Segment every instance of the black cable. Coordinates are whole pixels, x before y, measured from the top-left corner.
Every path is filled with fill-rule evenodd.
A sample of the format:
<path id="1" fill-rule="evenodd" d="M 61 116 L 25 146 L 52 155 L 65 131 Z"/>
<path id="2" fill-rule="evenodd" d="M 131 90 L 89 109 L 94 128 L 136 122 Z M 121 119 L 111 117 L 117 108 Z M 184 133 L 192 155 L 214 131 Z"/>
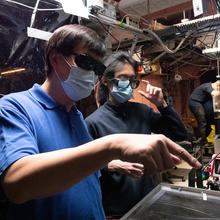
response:
<path id="1" fill-rule="evenodd" d="M 212 26 L 213 27 L 215 23 L 214 21 L 211 25 L 209 23 L 211 22 L 207 22 L 204 26 L 200 28 L 197 26 L 196 27 L 196 31 L 195 29 L 191 35 L 196 34 L 200 31 L 208 27 L 210 28 L 208 30 L 204 37 L 203 41 L 202 41 L 198 39 L 197 40 L 199 41 L 204 45 L 209 48 L 211 47 L 203 42 L 205 41 L 205 40 L 208 34 L 211 30 Z M 180 27 L 176 26 L 174 27 L 182 34 L 180 35 L 184 34 L 185 31 L 182 31 Z M 211 0 L 211 8 L 213 16 L 213 20 L 214 18 L 214 16 L 215 12 L 214 14 L 213 4 L 213 0 Z"/>
<path id="2" fill-rule="evenodd" d="M 211 65 L 204 65 L 196 64 L 186 61 L 181 60 L 177 60 L 177 58 L 175 58 L 175 56 L 171 54 L 166 54 L 171 57 L 176 61 L 178 62 L 187 64 L 200 67 L 208 67 Z"/>
<path id="3" fill-rule="evenodd" d="M 95 17 L 102 26 L 105 31 L 109 34 L 111 35 L 111 37 L 117 41 L 118 41 L 118 42 L 120 46 L 120 41 L 111 34 L 111 33 L 100 20 L 96 17 Z"/>
<path id="4" fill-rule="evenodd" d="M 195 49 L 190 49 L 186 47 L 187 48 L 183 48 L 199 56 L 210 59 L 211 60 L 217 60 L 213 58 L 203 54 L 196 52 Z"/>
<path id="5" fill-rule="evenodd" d="M 208 24 L 203 27 L 196 30 L 198 31 L 202 31 L 201 30 L 206 28 L 209 26 L 209 30 L 207 32 L 204 37 L 203 41 L 202 41 L 198 39 L 197 40 L 201 42 L 199 43 L 201 43 L 206 46 L 206 47 L 211 48 L 210 46 L 204 43 L 205 40 L 212 27 L 214 26 L 214 21 L 211 26 L 210 24 L 210 27 L 209 24 L 210 23 L 206 23 Z M 214 16 L 215 12 L 214 14 L 213 4 L 213 0 L 210 1 L 211 5 L 211 8 L 213 16 L 213 20 L 214 18 Z"/>
<path id="6" fill-rule="evenodd" d="M 217 37 L 218 35 L 218 31 L 216 29 L 214 38 L 213 41 L 212 45 L 211 43 L 211 48 L 213 48 L 215 41 L 216 43 L 216 38 L 219 38 Z"/>
<path id="7" fill-rule="evenodd" d="M 178 60 L 175 56 L 174 54 L 168 54 L 168 56 L 172 57 L 175 61 L 182 63 L 190 64 L 190 65 L 202 67 L 207 67 L 210 65 L 202 65 L 196 64 L 183 60 Z M 193 40 L 192 40 L 185 45 L 183 46 L 185 47 L 180 48 L 180 50 L 178 51 L 185 49 L 191 50 L 186 47 L 189 45 L 191 45 L 191 43 L 194 39 L 193 37 Z M 201 54 L 200 54 L 201 56 L 203 55 Z"/>
<path id="8" fill-rule="evenodd" d="M 211 47 L 204 43 L 204 42 L 207 36 L 211 29 L 214 25 L 214 21 L 212 24 L 212 25 L 209 26 L 209 29 L 205 35 L 203 41 L 201 41 L 201 40 L 197 38 L 198 41 L 207 47 Z M 195 64 L 185 61 L 180 60 L 177 62 L 180 62 L 190 64 L 196 66 L 203 66 L 201 67 L 210 66 L 208 65 L 201 65 Z M 213 1 L 214 0 L 211 0 L 211 7 L 213 15 L 213 19 L 214 17 Z M 203 29 L 206 28 L 207 28 L 208 24 L 206 25 L 204 26 L 206 27 L 200 28 L 197 27 L 196 31 L 198 32 L 198 31 Z M 176 26 L 176 28 L 180 31 L 181 35 L 183 33 L 180 28 Z M 175 60 L 176 60 L 171 54 L 167 54 L 170 56 Z M 183 47 L 182 46 L 181 50 L 185 48 L 186 49 L 191 50 L 185 47 L 187 46 Z M 214 44 L 215 40 L 215 38 L 213 42 L 212 44 Z M 200 54 L 200 56 L 206 56 L 201 54 Z M 193 49 L 192 52 L 194 52 Z"/>
<path id="9" fill-rule="evenodd" d="M 216 4 L 217 6 L 219 12 L 220 10 L 220 2 L 217 0 L 216 0 Z"/>

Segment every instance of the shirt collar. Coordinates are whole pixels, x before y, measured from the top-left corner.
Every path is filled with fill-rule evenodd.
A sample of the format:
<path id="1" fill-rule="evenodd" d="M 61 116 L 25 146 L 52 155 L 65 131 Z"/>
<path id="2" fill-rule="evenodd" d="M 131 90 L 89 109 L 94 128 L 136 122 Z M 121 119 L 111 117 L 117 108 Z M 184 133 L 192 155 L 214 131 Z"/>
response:
<path id="1" fill-rule="evenodd" d="M 48 109 L 52 109 L 58 106 L 61 106 L 53 100 L 41 87 L 39 84 L 34 84 L 34 86 L 30 89 L 28 90 L 31 95 L 32 95 L 35 100 L 36 100 L 42 105 L 46 108 Z"/>

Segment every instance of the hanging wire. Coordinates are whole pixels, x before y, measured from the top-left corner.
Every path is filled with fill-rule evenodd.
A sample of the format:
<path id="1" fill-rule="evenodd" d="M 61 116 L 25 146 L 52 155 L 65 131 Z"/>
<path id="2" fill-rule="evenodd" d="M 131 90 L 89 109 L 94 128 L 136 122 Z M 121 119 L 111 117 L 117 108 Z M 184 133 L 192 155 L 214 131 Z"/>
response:
<path id="1" fill-rule="evenodd" d="M 5 0 L 5 1 L 13 3 L 27 8 L 34 10 L 35 8 L 36 7 L 32 7 L 28 5 L 15 1 L 11 0 Z M 46 9 L 42 9 L 38 8 L 37 11 L 50 11 L 59 10 L 63 10 L 63 8 L 56 8 Z"/>
<path id="2" fill-rule="evenodd" d="M 139 20 L 139 25 L 141 20 L 145 21 L 147 25 L 149 25 L 149 21 L 141 16 L 136 15 L 134 14 L 128 13 L 122 9 L 120 7 L 119 10 L 125 14 L 122 18 L 121 21 L 122 23 L 125 17 L 135 18 Z"/>
<path id="3" fill-rule="evenodd" d="M 155 37 L 161 46 L 164 50 L 166 52 L 169 54 L 173 54 L 177 52 L 185 41 L 192 33 L 190 30 L 186 35 L 186 37 L 181 40 L 177 47 L 173 50 L 171 50 L 167 47 L 156 33 L 148 29 L 144 29 L 144 32 L 146 32 L 150 34 Z"/>
<path id="4" fill-rule="evenodd" d="M 114 39 L 118 42 L 118 47 L 117 48 L 119 48 L 121 42 L 114 36 L 113 36 L 111 32 L 109 32 L 109 31 L 105 26 L 100 20 L 99 18 L 95 17 L 100 24 L 101 24 L 103 28 L 106 32 L 107 33 Z M 118 50 L 119 49 L 117 49 L 117 50 Z"/>
<path id="5" fill-rule="evenodd" d="M 202 40 L 204 41 L 200 41 L 198 38 L 198 42 L 199 41 L 204 45 L 209 48 L 212 48 L 212 46 L 210 46 L 204 43 L 205 40 L 212 27 L 214 26 L 214 22 L 213 21 L 212 25 L 209 26 L 209 29 L 205 35 L 204 39 Z M 215 11 L 214 13 L 213 2 L 214 1 L 216 0 L 212 0 L 210 1 L 212 13 L 213 14 L 213 18 L 214 20 Z M 204 28 L 206 28 L 208 24 L 206 25 L 205 26 Z M 213 43 L 214 45 L 214 42 Z"/>
<path id="6" fill-rule="evenodd" d="M 217 60 L 213 58 L 208 56 L 208 55 L 203 54 L 196 52 L 194 49 L 190 49 L 186 47 L 184 49 L 189 51 L 197 55 L 205 58 L 209 60 Z"/>
<path id="7" fill-rule="evenodd" d="M 199 75 L 197 76 L 191 74 L 185 71 L 181 71 L 181 73 L 182 73 L 189 76 L 191 78 L 199 79 L 200 78 L 211 69 L 211 61 L 210 59 L 208 68 Z"/>
<path id="8" fill-rule="evenodd" d="M 210 65 L 203 65 L 197 64 L 190 62 L 181 60 L 177 60 L 177 59 L 176 57 L 175 59 L 175 56 L 171 54 L 168 54 L 168 55 L 178 62 L 191 65 L 199 67 L 207 67 Z"/>

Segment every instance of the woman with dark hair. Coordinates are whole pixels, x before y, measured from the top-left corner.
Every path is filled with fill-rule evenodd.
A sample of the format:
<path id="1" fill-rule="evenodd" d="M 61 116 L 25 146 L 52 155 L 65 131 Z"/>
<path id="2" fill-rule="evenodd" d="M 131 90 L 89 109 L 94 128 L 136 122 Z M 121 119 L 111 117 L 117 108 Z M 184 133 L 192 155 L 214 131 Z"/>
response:
<path id="1" fill-rule="evenodd" d="M 106 135 L 118 133 L 130 133 L 149 134 L 154 133 L 163 134 L 175 141 L 181 141 L 185 139 L 186 133 L 184 126 L 175 110 L 165 102 L 161 88 L 152 86 L 148 81 L 142 80 L 146 85 L 146 91 L 137 91 L 157 106 L 160 113 L 156 113 L 150 108 L 144 104 L 137 103 L 128 101 L 133 97 L 133 90 L 137 88 L 139 84 L 139 80 L 137 80 L 138 64 L 126 51 L 118 51 L 109 56 L 103 64 L 107 67 L 100 81 L 98 92 L 98 102 L 101 106 L 92 114 L 85 119 L 90 133 L 94 139 L 102 137 Z M 140 163 L 129 163 L 119 160 L 112 160 L 102 171 L 101 184 L 103 196 L 103 203 L 106 215 L 118 219 L 128 211 L 150 191 L 155 187 L 156 183 L 153 176 L 143 176 L 144 169 L 151 169 L 145 167 Z"/>
<path id="2" fill-rule="evenodd" d="M 111 80 L 115 81 L 115 73 L 117 70 L 121 70 L 125 64 L 127 64 L 126 66 L 131 68 L 132 75 L 132 79 L 134 80 L 133 84 L 130 85 L 136 88 L 137 88 L 139 84 L 139 81 L 135 79 L 137 75 L 138 68 L 138 64 L 127 52 L 123 51 L 118 51 L 117 53 L 113 53 L 105 62 L 105 66 L 107 66 L 108 67 L 104 74 L 103 80 L 101 81 L 99 85 L 98 96 L 98 102 L 101 106 L 102 105 L 109 99 L 109 95 L 110 91 L 107 84 L 108 84 L 109 80 L 111 84 Z M 117 99 L 119 98 L 115 97 L 116 100 L 119 100 Z M 113 91 L 113 97 L 115 93 Z M 130 87 L 131 86 L 127 87 L 130 88 Z M 122 78 L 123 80 L 123 75 Z M 134 75 L 133 73 L 134 71 Z"/>

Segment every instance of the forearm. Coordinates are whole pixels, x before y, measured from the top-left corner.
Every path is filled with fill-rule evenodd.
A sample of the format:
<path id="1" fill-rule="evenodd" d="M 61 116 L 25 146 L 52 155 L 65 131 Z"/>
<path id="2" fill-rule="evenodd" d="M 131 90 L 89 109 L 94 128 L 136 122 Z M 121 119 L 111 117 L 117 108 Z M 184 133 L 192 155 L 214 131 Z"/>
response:
<path id="1" fill-rule="evenodd" d="M 63 191 L 69 188 L 91 174 L 105 166 L 110 161 L 115 158 L 118 152 L 111 147 L 112 140 L 109 139 L 112 137 L 105 137 L 75 148 L 64 149 L 57 151 L 33 155 L 22 158 L 11 165 L 6 171 L 2 180 L 3 188 L 8 198 L 17 203 L 22 203 L 29 200 L 53 195 Z"/>
<path id="2" fill-rule="evenodd" d="M 169 169 L 180 163 L 180 159 L 183 159 L 191 165 L 197 168 L 201 168 L 201 164 L 186 151 L 176 144 L 162 135 L 125 134 L 114 134 L 98 139 L 94 141 L 78 147 L 51 152 L 28 156 L 13 163 L 5 172 L 1 180 L 4 191 L 10 200 L 16 203 L 22 203 L 34 199 L 51 196 L 69 188 L 97 170 L 103 167 L 112 160 L 117 159 L 129 162 L 143 164 L 145 174 L 152 174 Z"/>

